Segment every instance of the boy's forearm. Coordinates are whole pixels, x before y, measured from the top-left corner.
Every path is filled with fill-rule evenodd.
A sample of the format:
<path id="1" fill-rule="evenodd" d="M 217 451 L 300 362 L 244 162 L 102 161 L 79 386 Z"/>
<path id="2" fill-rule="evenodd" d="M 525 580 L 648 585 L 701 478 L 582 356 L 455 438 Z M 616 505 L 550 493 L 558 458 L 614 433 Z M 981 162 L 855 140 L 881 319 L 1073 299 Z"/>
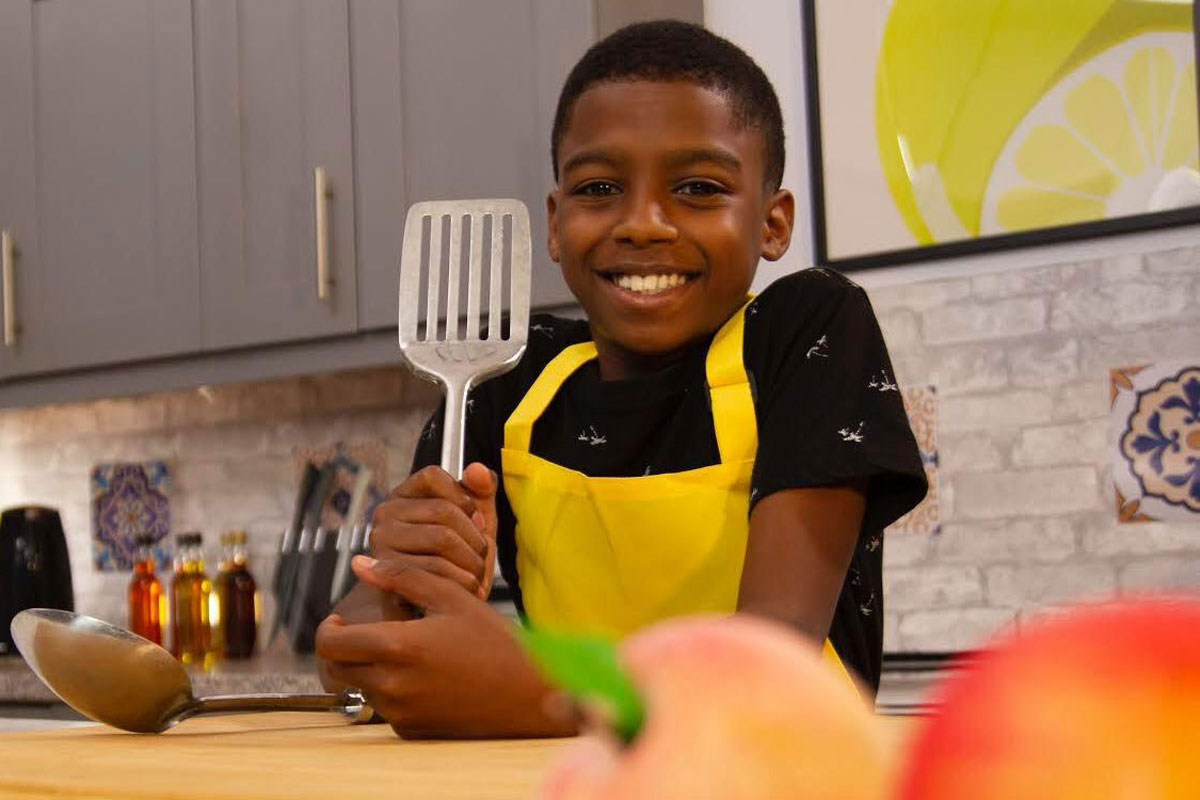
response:
<path id="1" fill-rule="evenodd" d="M 865 506 L 866 480 L 857 480 L 842 485 L 781 491 L 762 499 L 752 512 L 745 564 L 739 589 L 738 610 L 774 619 L 789 625 L 820 644 L 827 636 L 834 611 L 859 532 Z"/>

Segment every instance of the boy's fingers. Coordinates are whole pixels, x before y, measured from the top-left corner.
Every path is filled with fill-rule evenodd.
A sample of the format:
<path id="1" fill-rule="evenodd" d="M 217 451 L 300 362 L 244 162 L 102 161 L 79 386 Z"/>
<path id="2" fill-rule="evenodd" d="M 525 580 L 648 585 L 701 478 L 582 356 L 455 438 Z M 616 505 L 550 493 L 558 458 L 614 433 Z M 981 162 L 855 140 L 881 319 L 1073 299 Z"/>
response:
<path id="1" fill-rule="evenodd" d="M 378 588 L 397 594 L 422 610 L 435 613 L 450 611 L 466 602 L 475 602 L 475 598 L 449 579 L 429 573 L 412 564 L 399 560 L 379 560 L 366 556 L 355 556 L 351 562 L 352 570 L 359 579 Z"/>
<path id="2" fill-rule="evenodd" d="M 315 643 L 316 654 L 333 665 L 344 666 L 348 664 L 404 663 L 408 655 L 404 627 L 408 622 L 378 622 L 355 625 L 323 625 L 318 628 Z"/>
<path id="3" fill-rule="evenodd" d="M 373 694 L 380 677 L 380 668 L 374 663 L 354 663 L 330 662 L 328 669 L 329 675 L 339 682 L 348 686 L 353 686 L 369 695 Z"/>
<path id="4" fill-rule="evenodd" d="M 481 559 L 486 557 L 488 546 L 484 533 L 470 520 L 465 517 L 454 521 L 452 525 L 445 525 L 433 520 L 427 521 L 420 519 L 418 515 L 411 515 L 408 519 L 398 518 L 385 512 L 376 515 L 370 543 L 373 556 L 380 557 L 382 551 L 390 550 L 400 553 L 438 555 L 466 569 L 475 571 Z"/>
<path id="5" fill-rule="evenodd" d="M 463 474 L 462 485 L 471 491 L 477 499 L 477 510 L 471 517 L 472 522 L 485 536 L 494 541 L 498 529 L 495 497 L 498 487 L 498 479 L 495 473 L 482 463 L 474 462 L 465 469 Z"/>
<path id="6" fill-rule="evenodd" d="M 498 482 L 494 472 L 485 465 L 479 462 L 474 462 L 466 467 L 463 472 L 462 483 L 470 492 L 480 499 L 492 498 L 495 494 Z"/>
<path id="7" fill-rule="evenodd" d="M 402 498 L 422 498 L 439 497 L 455 504 L 469 517 L 474 514 L 476 507 L 475 498 L 462 484 L 439 466 L 430 465 L 412 474 L 389 493 L 389 499 Z"/>

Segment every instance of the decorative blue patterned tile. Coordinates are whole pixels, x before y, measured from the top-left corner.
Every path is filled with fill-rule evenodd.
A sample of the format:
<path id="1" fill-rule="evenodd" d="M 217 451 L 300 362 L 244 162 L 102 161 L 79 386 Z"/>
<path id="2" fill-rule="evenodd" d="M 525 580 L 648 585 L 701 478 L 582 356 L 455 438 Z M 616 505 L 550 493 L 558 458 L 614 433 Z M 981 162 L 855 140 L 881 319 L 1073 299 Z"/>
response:
<path id="1" fill-rule="evenodd" d="M 1156 520 L 1183 520 L 1200 523 L 1200 363 L 1193 361 L 1155 363 L 1111 370 L 1110 385 L 1114 492 L 1118 519 L 1122 522 L 1138 522 Z"/>
<path id="2" fill-rule="evenodd" d="M 169 472 L 167 465 L 160 460 L 140 463 L 105 463 L 94 465 L 91 476 L 91 501 L 94 566 L 99 571 L 122 571 L 131 570 L 137 549 L 137 536 L 150 533 L 156 543 L 152 549 L 159 570 L 165 570 L 170 562 L 167 536 L 170 529 L 170 512 L 168 496 Z"/>

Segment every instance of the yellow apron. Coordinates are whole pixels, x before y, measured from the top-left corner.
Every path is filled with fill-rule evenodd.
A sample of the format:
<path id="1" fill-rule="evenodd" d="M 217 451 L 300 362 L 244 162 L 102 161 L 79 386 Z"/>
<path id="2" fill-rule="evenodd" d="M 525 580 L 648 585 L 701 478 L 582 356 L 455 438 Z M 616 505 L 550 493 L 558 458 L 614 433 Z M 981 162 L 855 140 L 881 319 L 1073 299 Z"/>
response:
<path id="1" fill-rule="evenodd" d="M 598 354 L 592 341 L 567 347 L 547 365 L 505 423 L 502 463 L 505 490 L 516 517 L 517 572 L 525 611 L 532 625 L 621 637 L 664 618 L 700 613 L 735 612 L 748 535 L 749 490 L 757 445 L 757 429 L 752 395 L 743 362 L 744 305 L 718 332 L 707 353 L 706 372 L 721 463 L 681 472 L 633 477 L 590 477 L 531 454 L 532 427 L 569 375 Z M 841 674 L 847 672 L 827 639 L 823 653 Z"/>

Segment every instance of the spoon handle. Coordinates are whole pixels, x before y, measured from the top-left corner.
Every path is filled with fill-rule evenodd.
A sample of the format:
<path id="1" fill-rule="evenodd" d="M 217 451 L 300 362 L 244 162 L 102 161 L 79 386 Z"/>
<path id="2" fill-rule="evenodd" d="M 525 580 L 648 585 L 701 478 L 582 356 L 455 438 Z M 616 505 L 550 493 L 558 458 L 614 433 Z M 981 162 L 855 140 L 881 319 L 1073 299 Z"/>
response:
<path id="1" fill-rule="evenodd" d="M 293 694 L 287 693 L 267 694 L 219 695 L 197 698 L 188 716 L 236 711 L 324 711 L 328 710 L 339 711 L 351 722 L 367 722 L 373 714 L 371 707 L 366 704 L 362 694 L 352 688 L 337 694 Z"/>

